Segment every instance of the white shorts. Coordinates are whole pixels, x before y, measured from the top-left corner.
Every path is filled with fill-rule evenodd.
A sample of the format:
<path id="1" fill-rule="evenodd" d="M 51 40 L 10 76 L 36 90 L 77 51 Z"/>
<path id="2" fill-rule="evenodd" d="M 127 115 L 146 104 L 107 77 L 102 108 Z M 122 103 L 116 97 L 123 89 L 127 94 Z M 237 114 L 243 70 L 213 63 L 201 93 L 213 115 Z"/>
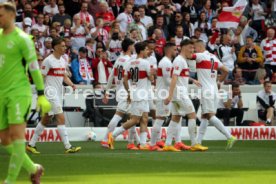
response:
<path id="1" fill-rule="evenodd" d="M 216 95 L 212 95 L 210 94 L 205 96 L 202 94 L 201 102 L 202 114 L 211 113 L 215 113 L 217 112 L 218 100 L 218 96 Z"/>
<path id="2" fill-rule="evenodd" d="M 130 105 L 130 109 L 129 112 L 130 114 L 135 116 L 139 116 L 141 117 L 144 112 L 149 112 L 149 105 L 148 101 L 132 101 Z"/>
<path id="3" fill-rule="evenodd" d="M 166 117 L 170 115 L 170 105 L 172 104 L 165 105 L 163 100 L 157 100 L 156 103 L 156 116 L 159 117 L 157 116 L 162 117 Z"/>
<path id="4" fill-rule="evenodd" d="M 126 101 L 119 101 L 117 105 L 117 111 L 124 113 L 128 113 L 130 108 L 130 104 Z"/>
<path id="5" fill-rule="evenodd" d="M 149 100 L 149 109 L 152 110 L 156 110 L 156 103 L 155 105 L 154 100 Z"/>
<path id="6" fill-rule="evenodd" d="M 194 106 L 190 98 L 186 98 L 179 101 L 172 101 L 171 107 L 172 115 L 179 115 L 184 116 L 191 113 L 195 112 Z"/>
<path id="7" fill-rule="evenodd" d="M 50 116 L 58 114 L 62 114 L 63 112 L 62 106 L 62 102 L 61 98 L 55 98 L 53 99 L 49 99 L 49 101 L 51 105 L 51 111 L 48 113 Z"/>

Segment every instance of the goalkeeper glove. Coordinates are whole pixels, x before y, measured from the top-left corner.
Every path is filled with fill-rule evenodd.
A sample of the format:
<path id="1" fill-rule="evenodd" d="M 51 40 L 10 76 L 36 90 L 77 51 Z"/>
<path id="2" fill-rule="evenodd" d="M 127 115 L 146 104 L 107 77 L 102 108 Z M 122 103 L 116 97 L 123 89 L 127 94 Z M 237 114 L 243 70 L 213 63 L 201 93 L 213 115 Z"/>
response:
<path id="1" fill-rule="evenodd" d="M 44 95 L 39 95 L 37 101 L 37 111 L 40 110 L 41 112 L 41 116 L 43 116 L 51 110 L 51 105 Z"/>

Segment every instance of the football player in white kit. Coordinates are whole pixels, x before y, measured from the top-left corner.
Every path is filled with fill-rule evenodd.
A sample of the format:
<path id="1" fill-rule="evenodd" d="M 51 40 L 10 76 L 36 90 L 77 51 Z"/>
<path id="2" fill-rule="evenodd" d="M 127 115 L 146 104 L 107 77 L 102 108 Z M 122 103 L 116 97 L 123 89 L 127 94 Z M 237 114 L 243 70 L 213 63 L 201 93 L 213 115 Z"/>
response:
<path id="1" fill-rule="evenodd" d="M 107 85 L 105 89 L 103 101 L 105 104 L 108 103 L 108 92 L 107 92 L 111 87 L 113 81 L 115 78 L 116 92 L 116 99 L 118 102 L 117 109 L 115 114 L 111 120 L 107 128 L 104 138 L 101 142 L 102 147 L 104 147 L 109 148 L 108 141 L 108 133 L 113 132 L 117 126 L 118 124 L 122 119 L 128 112 L 129 108 L 129 103 L 128 103 L 126 98 L 123 98 L 127 93 L 124 87 L 123 82 L 124 75 L 125 71 L 124 69 L 127 64 L 131 58 L 131 54 L 133 53 L 134 49 L 134 41 L 128 38 L 127 38 L 122 41 L 122 46 L 123 54 L 118 57 L 114 65 L 112 71 L 110 74 Z M 136 131 L 135 126 L 134 126 L 129 129 L 129 143 L 127 146 L 128 149 L 133 150 L 138 150 L 133 141 L 135 135 L 136 142 L 139 138 Z"/>
<path id="2" fill-rule="evenodd" d="M 192 55 L 192 59 L 195 59 L 197 64 L 196 63 L 198 79 L 201 84 L 202 88 L 201 100 L 202 108 L 202 117 L 198 135 L 197 143 L 198 142 L 200 146 L 208 125 L 208 122 L 219 130 L 223 134 L 227 137 L 227 145 L 226 149 L 231 149 L 233 145 L 236 141 L 236 137 L 232 136 L 230 132 L 226 128 L 223 124 L 215 115 L 217 110 L 218 100 L 218 85 L 225 80 L 228 74 L 228 70 L 219 60 L 216 56 L 210 53 L 206 50 L 204 42 L 199 40 L 194 43 L 196 53 Z M 217 84 L 217 70 L 220 70 L 222 74 L 219 80 L 219 84 Z"/>
<path id="3" fill-rule="evenodd" d="M 61 38 L 53 39 L 52 46 L 54 50 L 53 53 L 46 58 L 45 59 L 42 64 L 42 70 L 41 72 L 44 77 L 45 81 L 45 94 L 51 104 L 52 108 L 51 111 L 42 118 L 41 122 L 39 122 L 35 129 L 35 132 L 33 136 L 26 149 L 30 152 L 36 154 L 41 153 L 37 150 L 35 145 L 46 126 L 54 115 L 57 122 L 57 128 L 65 147 L 65 153 L 74 153 L 80 151 L 82 147 L 75 147 L 70 144 L 68 134 L 65 125 L 65 119 L 64 114 L 62 108 L 63 82 L 70 86 L 75 90 L 75 86 L 66 74 L 65 70 L 66 66 L 66 62 L 62 56 L 64 55 L 66 48 L 65 43 Z"/>
<path id="4" fill-rule="evenodd" d="M 194 147 L 197 145 L 196 140 L 197 131 L 196 120 L 196 115 L 194 107 L 188 93 L 189 75 L 189 69 L 186 60 L 187 58 L 191 58 L 194 49 L 193 46 L 193 42 L 187 39 L 180 42 L 181 50 L 179 55 L 174 59 L 173 64 L 173 69 L 171 82 L 169 90 L 169 95 L 164 102 L 167 106 L 172 100 L 171 108 L 172 114 L 172 118 L 169 125 L 167 132 L 168 132 L 166 141 L 165 146 L 163 149 L 165 151 L 173 151 L 188 150 L 192 148 L 185 145 L 181 140 L 177 141 L 173 147 L 172 142 L 173 137 L 178 137 L 181 132 L 181 117 L 186 115 L 188 119 L 188 131 L 190 136 L 191 142 L 192 147 L 197 150 L 205 151 L 207 148 L 200 146 Z"/>
<path id="5" fill-rule="evenodd" d="M 156 89 L 155 93 L 156 101 L 156 120 L 154 124 L 153 123 L 151 138 L 150 142 L 151 150 L 153 151 L 157 150 L 158 152 L 160 148 L 164 148 L 162 147 L 157 144 L 158 140 L 160 137 L 161 133 L 161 129 L 166 117 L 170 116 L 170 106 L 164 104 L 164 99 L 166 98 L 166 94 L 169 90 L 171 79 L 172 61 L 173 59 L 176 55 L 177 49 L 175 44 L 173 43 L 167 43 L 164 48 L 164 51 L 165 55 L 161 60 L 158 65 L 157 72 Z"/>
<path id="6" fill-rule="evenodd" d="M 113 132 L 108 134 L 108 142 L 110 149 L 114 149 L 114 140 L 117 136 L 121 134 L 126 130 L 134 126 L 135 125 L 140 123 L 140 143 L 139 150 L 149 150 L 150 148 L 148 144 L 146 143 L 147 135 L 148 114 L 149 110 L 148 95 L 149 91 L 148 80 L 153 81 L 154 79 L 153 72 L 150 68 L 149 62 L 145 59 L 148 55 L 148 50 L 146 42 L 140 42 L 135 44 L 135 48 L 137 55 L 137 59 L 130 60 L 126 67 L 124 79 L 124 86 L 128 93 L 128 101 L 130 101 L 130 112 L 131 116 L 129 120 L 120 127 Z"/>

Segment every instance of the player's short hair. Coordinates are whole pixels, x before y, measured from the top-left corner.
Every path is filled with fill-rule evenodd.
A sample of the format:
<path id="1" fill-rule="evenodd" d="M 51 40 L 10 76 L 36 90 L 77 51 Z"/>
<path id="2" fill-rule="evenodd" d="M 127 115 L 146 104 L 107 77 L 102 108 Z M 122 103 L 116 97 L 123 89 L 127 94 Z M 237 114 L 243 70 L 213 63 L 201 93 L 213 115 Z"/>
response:
<path id="1" fill-rule="evenodd" d="M 140 54 L 141 51 L 145 50 L 146 46 L 147 48 L 147 43 L 145 42 L 139 42 L 135 44 L 135 49 L 137 54 Z"/>
<path id="2" fill-rule="evenodd" d="M 232 82 L 232 89 L 237 88 L 241 87 L 240 86 L 238 83 L 234 82 L 233 84 Z"/>
<path id="3" fill-rule="evenodd" d="M 271 81 L 264 81 L 263 86 L 266 87 L 266 85 L 271 84 L 272 84 Z"/>
<path id="4" fill-rule="evenodd" d="M 174 43 L 169 42 L 165 44 L 167 45 L 164 46 L 164 52 L 167 52 L 168 49 L 177 45 Z"/>
<path id="5" fill-rule="evenodd" d="M 63 38 L 55 38 L 54 40 L 53 38 L 52 44 L 52 48 L 53 48 L 57 45 L 62 44 L 60 43 L 64 42 Z"/>
<path id="6" fill-rule="evenodd" d="M 194 43 L 189 39 L 185 39 L 181 41 L 180 45 L 181 49 L 183 46 L 191 45 Z"/>
<path id="7" fill-rule="evenodd" d="M 89 51 L 84 47 L 80 47 L 79 50 L 79 52 L 83 53 L 87 53 Z"/>
<path id="8" fill-rule="evenodd" d="M 129 46 L 133 45 L 135 43 L 132 39 L 128 38 L 125 38 L 122 42 L 122 50 L 125 52 L 128 50 Z"/>
<path id="9" fill-rule="evenodd" d="M 0 3 L 0 8 L 3 8 L 7 11 L 11 12 L 16 13 L 16 8 L 15 4 L 14 4 L 10 2 L 3 2 L 5 3 Z"/>

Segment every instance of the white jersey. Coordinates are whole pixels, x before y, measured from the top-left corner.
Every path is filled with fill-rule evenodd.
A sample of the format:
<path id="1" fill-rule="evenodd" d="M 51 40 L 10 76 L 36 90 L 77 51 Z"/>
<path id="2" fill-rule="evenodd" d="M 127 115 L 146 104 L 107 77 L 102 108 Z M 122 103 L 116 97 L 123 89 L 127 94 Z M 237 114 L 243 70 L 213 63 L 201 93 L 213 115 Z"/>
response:
<path id="1" fill-rule="evenodd" d="M 202 86 L 202 89 L 215 90 L 212 92 L 216 92 L 218 91 L 217 84 L 217 71 L 219 67 L 220 69 L 223 65 L 215 55 L 210 53 L 207 51 L 206 51 L 202 53 L 196 53 L 193 58 L 196 60 L 197 73 L 198 79 Z"/>
<path id="2" fill-rule="evenodd" d="M 133 22 L 133 18 L 131 14 L 127 14 L 124 12 L 122 13 L 121 13 L 117 16 L 116 20 L 120 23 L 120 31 L 124 33 L 128 32 L 127 31 L 127 26 L 131 23 Z"/>
<path id="3" fill-rule="evenodd" d="M 157 60 L 155 56 L 152 55 L 146 59 L 149 63 L 150 64 L 150 68 L 156 70 L 157 70 Z M 154 85 L 152 85 L 151 81 L 148 80 L 149 92 L 150 92 L 149 95 L 149 100 L 153 100 L 154 96 L 154 91 L 153 93 Z"/>
<path id="4" fill-rule="evenodd" d="M 112 75 L 114 78 L 115 83 L 116 87 L 116 97 L 117 101 L 125 100 L 127 99 L 120 98 L 123 93 L 127 94 L 125 88 L 123 84 L 123 80 L 125 73 L 125 66 L 130 59 L 130 56 L 126 55 L 121 55 L 116 61 L 113 67 L 110 78 Z"/>
<path id="5" fill-rule="evenodd" d="M 49 93 L 53 93 L 51 94 L 47 94 L 50 95 L 56 93 L 57 96 L 60 97 L 62 96 L 62 92 L 64 77 L 65 74 L 66 62 L 63 57 L 60 57 L 60 59 L 58 59 L 52 54 L 45 58 L 42 64 L 42 73 L 45 77 L 45 87 L 46 89 L 49 88 Z"/>
<path id="6" fill-rule="evenodd" d="M 149 88 L 148 83 L 149 85 L 149 81 L 148 77 L 150 76 L 150 65 L 148 61 L 144 59 L 140 58 L 136 59 L 134 59 L 129 61 L 129 63 L 126 68 L 126 71 L 125 75 L 128 75 L 129 80 L 130 84 L 130 89 L 132 101 L 139 101 L 148 100 Z"/>
<path id="7" fill-rule="evenodd" d="M 186 60 L 183 56 L 179 55 L 174 59 L 173 64 L 173 70 L 172 75 L 177 75 L 178 77 L 176 85 L 176 87 L 174 90 L 173 101 L 180 101 L 188 96 L 188 92 L 189 76 L 189 69 Z"/>
<path id="8" fill-rule="evenodd" d="M 158 65 L 157 73 L 156 88 L 156 96 L 158 100 L 164 100 L 166 97 L 164 93 L 167 93 L 169 90 L 171 79 L 172 64 L 171 60 L 167 57 L 166 56 L 162 58 Z"/>

